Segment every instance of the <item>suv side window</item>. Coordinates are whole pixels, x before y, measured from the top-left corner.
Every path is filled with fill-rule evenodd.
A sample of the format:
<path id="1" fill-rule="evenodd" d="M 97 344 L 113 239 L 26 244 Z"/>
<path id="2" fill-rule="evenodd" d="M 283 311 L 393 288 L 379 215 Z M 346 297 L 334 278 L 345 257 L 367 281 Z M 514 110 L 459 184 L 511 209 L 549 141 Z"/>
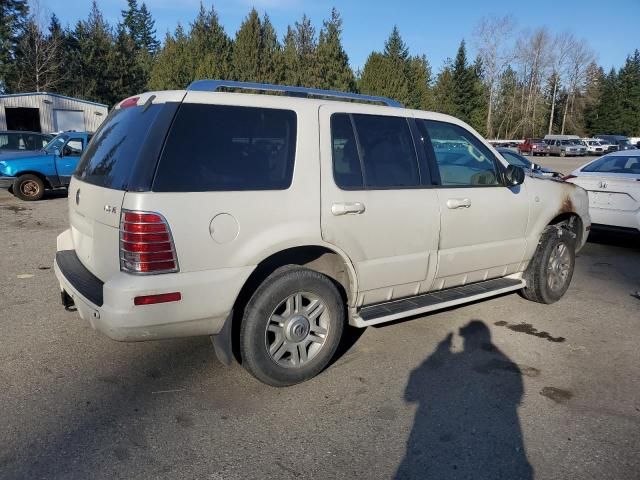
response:
<path id="1" fill-rule="evenodd" d="M 354 114 L 353 118 L 359 143 L 365 181 L 368 188 L 412 187 L 420 185 L 420 178 L 418 166 L 418 161 L 409 125 L 406 118 L 400 117 Z"/>
<path id="2" fill-rule="evenodd" d="M 427 135 L 430 139 L 442 186 L 496 186 L 501 184 L 495 158 L 491 153 L 474 135 L 457 125 L 438 121 L 426 120 L 417 120 L 418 126 L 421 133 Z"/>
<path id="3" fill-rule="evenodd" d="M 166 141 L 153 185 L 153 190 L 169 192 L 212 191 L 272 190 L 285 190 L 291 185 L 295 155 L 296 133 L 296 113 L 289 110 L 264 108 L 183 103 L 179 109 Z"/>
<path id="4" fill-rule="evenodd" d="M 406 118 L 400 117 L 360 114 L 341 114 L 333 114 L 331 120 L 334 176 L 337 186 L 347 189 L 378 189 L 412 187 L 420 186 L 420 175 L 417 156 L 410 128 Z"/>
<path id="5" fill-rule="evenodd" d="M 358 147 L 350 116 L 347 114 L 334 114 L 331 118 L 332 151 L 334 179 L 338 187 L 345 189 L 363 189 L 364 185 L 360 160 L 358 153 Z"/>

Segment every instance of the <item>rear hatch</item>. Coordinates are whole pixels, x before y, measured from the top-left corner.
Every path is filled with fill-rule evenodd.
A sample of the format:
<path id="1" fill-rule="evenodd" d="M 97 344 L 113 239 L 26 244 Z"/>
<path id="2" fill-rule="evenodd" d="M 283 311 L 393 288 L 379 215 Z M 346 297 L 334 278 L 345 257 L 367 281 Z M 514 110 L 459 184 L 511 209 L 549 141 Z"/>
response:
<path id="1" fill-rule="evenodd" d="M 79 164 L 69 186 L 69 213 L 71 233 L 75 251 L 82 264 L 98 278 L 105 281 L 120 270 L 119 249 L 119 232 L 121 208 L 127 191 L 149 191 L 157 162 L 166 134 L 180 102 L 184 96 L 185 91 L 171 91 L 145 94 L 125 100 L 113 109 L 95 134 Z"/>

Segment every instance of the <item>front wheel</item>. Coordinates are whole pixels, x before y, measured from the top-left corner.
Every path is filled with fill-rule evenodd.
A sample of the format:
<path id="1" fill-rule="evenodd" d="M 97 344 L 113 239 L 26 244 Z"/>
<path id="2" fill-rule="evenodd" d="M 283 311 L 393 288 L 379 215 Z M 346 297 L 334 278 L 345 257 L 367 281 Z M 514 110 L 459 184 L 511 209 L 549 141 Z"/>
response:
<path id="1" fill-rule="evenodd" d="M 12 189 L 15 196 L 25 201 L 34 201 L 39 200 L 43 197 L 45 188 L 42 179 L 35 175 L 31 174 L 25 174 L 20 176 L 14 181 Z"/>
<path id="2" fill-rule="evenodd" d="M 575 241 L 570 231 L 560 225 L 550 225 L 545 229 L 537 249 L 524 275 L 527 286 L 521 291 L 523 298 L 540 303 L 549 304 L 556 302 L 564 295 L 569 287 L 575 267 Z"/>
<path id="3" fill-rule="evenodd" d="M 278 387 L 296 384 L 314 377 L 328 365 L 336 351 L 344 328 L 345 316 L 345 306 L 341 295 L 331 279 L 315 271 L 299 267 L 289 266 L 277 270 L 264 281 L 254 294 L 246 306 L 240 330 L 240 350 L 243 366 L 260 381 Z"/>

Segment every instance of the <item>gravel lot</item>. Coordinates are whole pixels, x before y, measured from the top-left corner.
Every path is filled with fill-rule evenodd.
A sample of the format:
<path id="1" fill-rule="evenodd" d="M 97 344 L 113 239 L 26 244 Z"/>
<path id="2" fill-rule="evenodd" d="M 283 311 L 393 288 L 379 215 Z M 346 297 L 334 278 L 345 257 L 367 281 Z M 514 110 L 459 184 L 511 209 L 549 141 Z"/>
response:
<path id="1" fill-rule="evenodd" d="M 530 303 L 515 294 L 361 332 L 331 367 L 311 382 L 279 390 L 259 384 L 238 365 L 227 368 L 217 363 L 208 338 L 131 344 L 112 342 L 60 306 L 58 288 L 52 269 L 56 235 L 67 227 L 66 194 L 51 195 L 41 202 L 24 203 L 1 191 L 0 196 L 0 277 L 0 479 L 62 478 L 67 479 L 203 478 L 212 479 L 281 478 L 586 479 L 640 479 L 640 297 L 634 296 L 640 288 L 640 240 L 597 236 L 580 252 L 573 282 L 565 298 L 551 307 Z M 539 162 L 567 173 L 587 160 L 539 158 Z"/>

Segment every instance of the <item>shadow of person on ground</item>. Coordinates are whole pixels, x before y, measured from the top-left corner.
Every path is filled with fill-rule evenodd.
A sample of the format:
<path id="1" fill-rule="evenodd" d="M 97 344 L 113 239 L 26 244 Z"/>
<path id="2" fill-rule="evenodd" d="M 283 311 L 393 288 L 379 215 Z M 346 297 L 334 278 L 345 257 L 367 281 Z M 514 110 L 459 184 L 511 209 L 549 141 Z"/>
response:
<path id="1" fill-rule="evenodd" d="M 396 473 L 396 479 L 492 479 L 525 480 L 533 478 L 533 472 L 526 455 L 517 410 L 523 394 L 522 374 L 519 367 L 492 343 L 489 329 L 482 321 L 473 320 L 458 331 L 464 340 L 464 350 L 458 353 L 451 351 L 452 333 L 441 341 L 434 352 L 412 373 L 405 391 L 405 401 L 418 404 L 413 428 L 407 443 L 405 456 Z"/>

